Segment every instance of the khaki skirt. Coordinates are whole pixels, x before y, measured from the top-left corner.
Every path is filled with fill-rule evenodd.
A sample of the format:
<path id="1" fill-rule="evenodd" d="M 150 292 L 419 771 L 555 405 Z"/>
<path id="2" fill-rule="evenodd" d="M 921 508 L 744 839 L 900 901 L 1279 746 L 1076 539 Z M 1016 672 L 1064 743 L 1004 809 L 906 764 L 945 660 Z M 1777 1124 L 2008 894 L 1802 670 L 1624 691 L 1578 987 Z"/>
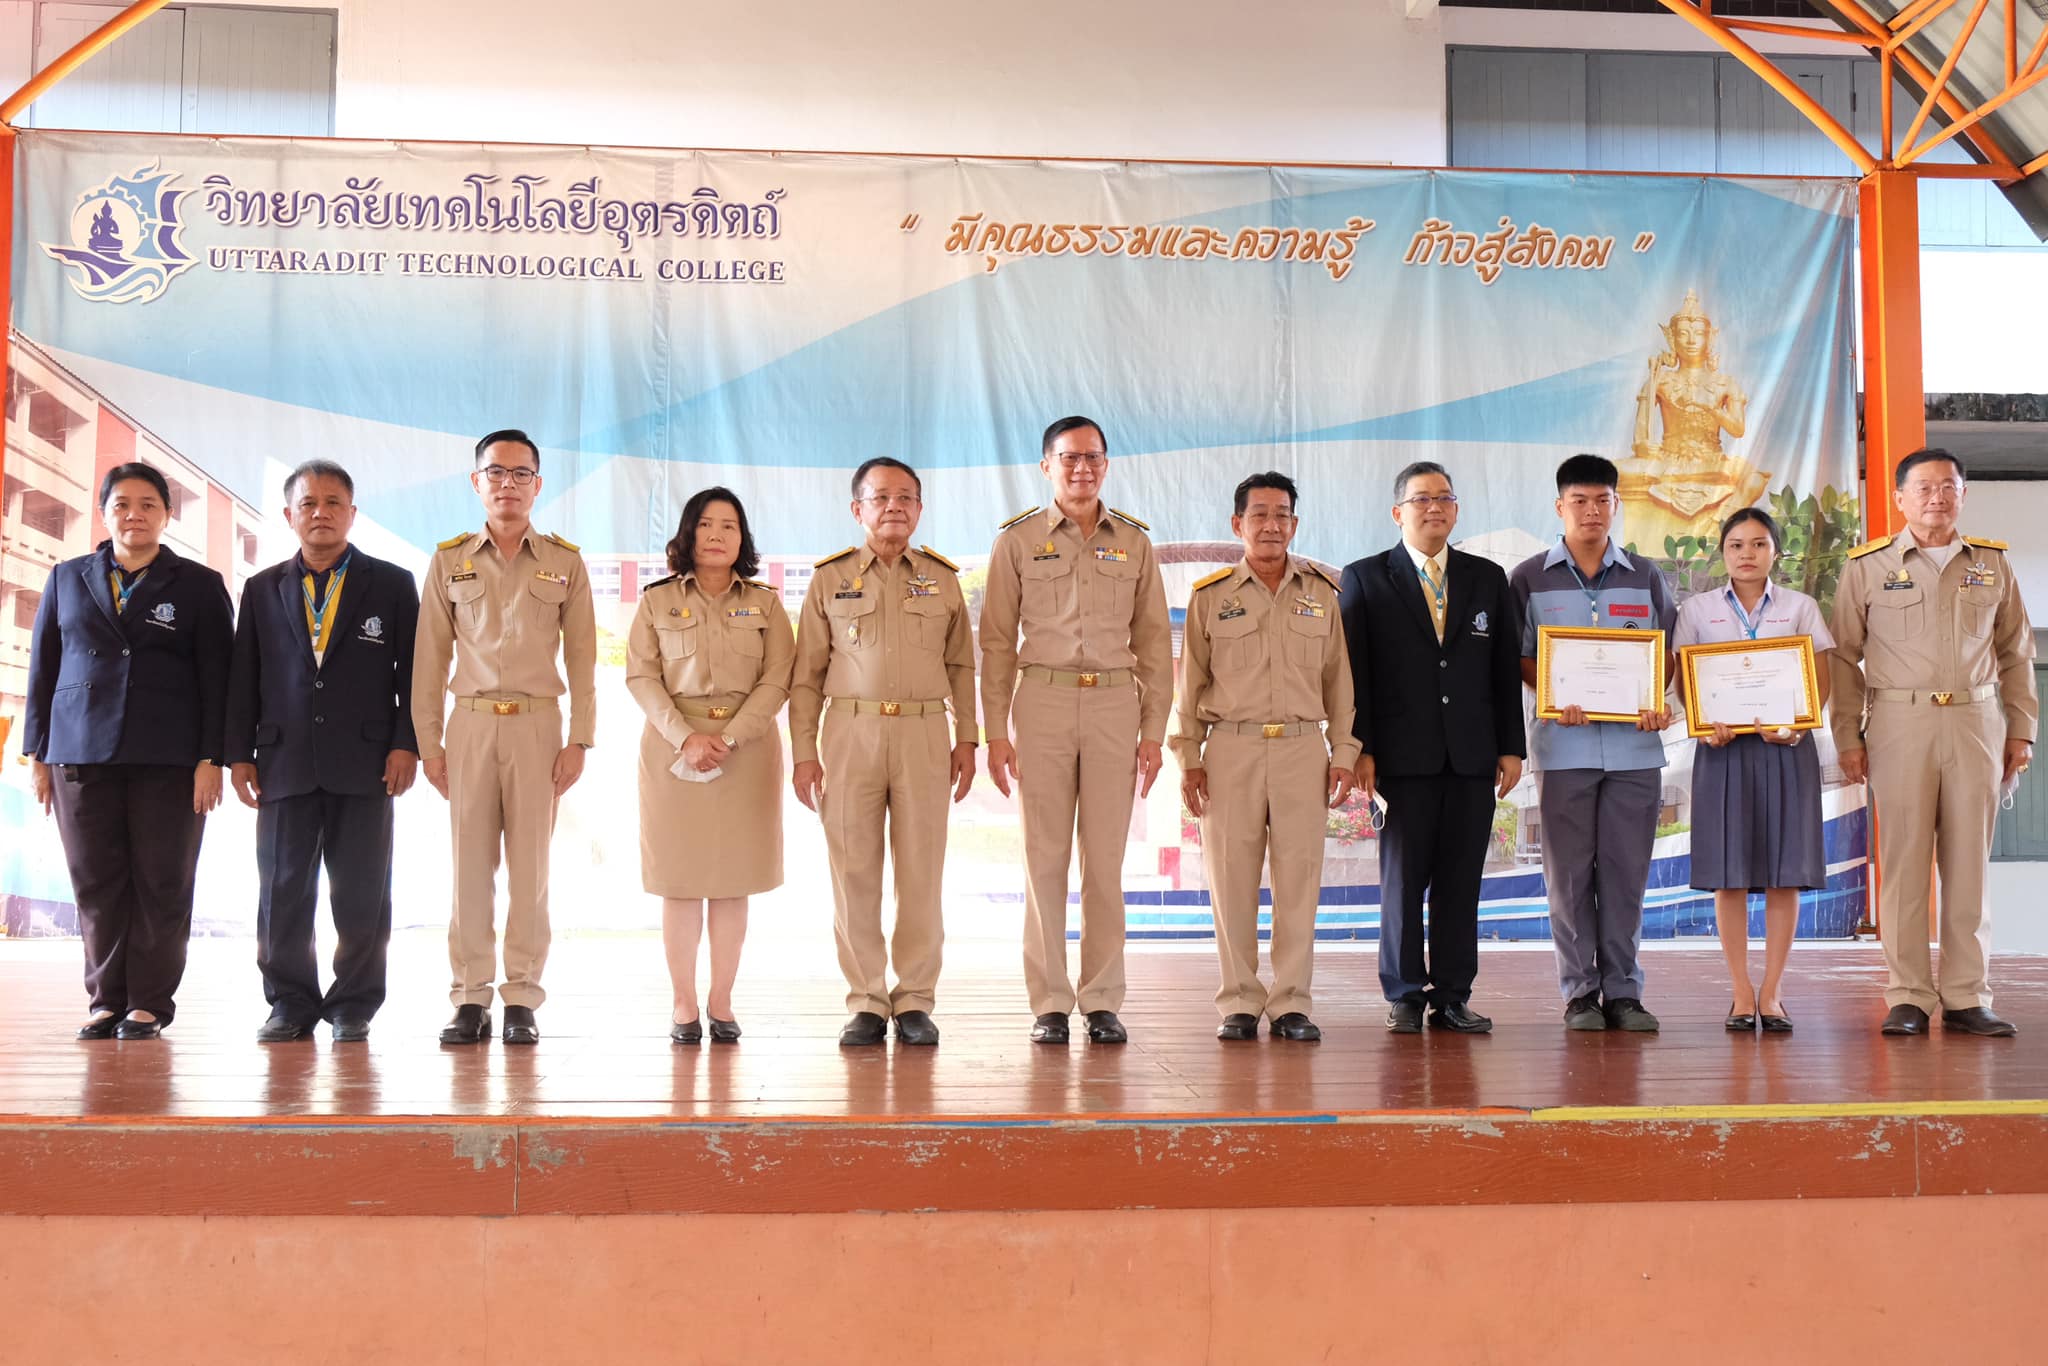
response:
<path id="1" fill-rule="evenodd" d="M 638 777 L 643 885 L 648 894 L 672 898 L 709 899 L 749 896 L 778 888 L 784 880 L 782 828 L 783 754 L 779 730 L 743 743 L 724 761 L 722 777 L 708 783 L 684 781 L 669 773 L 677 753 L 650 723 L 642 728 Z M 718 733 L 725 723 L 705 718 L 685 718 L 698 733 Z"/>

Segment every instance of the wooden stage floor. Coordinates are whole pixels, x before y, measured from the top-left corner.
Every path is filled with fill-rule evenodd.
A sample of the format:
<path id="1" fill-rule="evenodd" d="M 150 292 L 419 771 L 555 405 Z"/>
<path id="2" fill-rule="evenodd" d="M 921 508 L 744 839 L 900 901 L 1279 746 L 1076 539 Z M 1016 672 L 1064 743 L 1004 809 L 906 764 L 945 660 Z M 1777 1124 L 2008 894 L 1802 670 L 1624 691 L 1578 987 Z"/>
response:
<path id="1" fill-rule="evenodd" d="M 70 1037 L 83 1009 L 76 941 L 0 941 L 0 1213 L 469 1212 L 1155 1207 L 1661 1199 L 2048 1191 L 2048 957 L 1995 958 L 1998 1008 L 2021 1026 L 2018 1040 L 1881 1038 L 1883 960 L 1871 945 L 1800 946 L 1784 994 L 1798 1027 L 1792 1036 L 1728 1036 L 1723 962 L 1714 947 L 1650 947 L 1646 1002 L 1664 1021 L 1660 1036 L 1565 1032 L 1548 948 L 1488 947 L 1474 1004 L 1497 1021 L 1491 1036 L 1387 1035 L 1372 945 L 1321 945 L 1316 978 L 1321 1045 L 1218 1042 L 1209 945 L 1131 945 L 1125 1048 L 1033 1046 L 1012 935 L 953 936 L 937 1016 L 945 1038 L 937 1049 L 837 1049 L 843 994 L 826 944 L 765 925 L 750 942 L 736 1005 L 747 1036 L 735 1047 L 668 1043 L 666 974 L 656 935 L 560 935 L 553 948 L 539 1046 L 441 1049 L 433 1036 L 447 1014 L 439 936 L 403 933 L 393 947 L 393 993 L 366 1046 L 254 1043 L 264 1012 L 250 940 L 196 941 L 177 1023 L 160 1043 L 79 1043 Z"/>

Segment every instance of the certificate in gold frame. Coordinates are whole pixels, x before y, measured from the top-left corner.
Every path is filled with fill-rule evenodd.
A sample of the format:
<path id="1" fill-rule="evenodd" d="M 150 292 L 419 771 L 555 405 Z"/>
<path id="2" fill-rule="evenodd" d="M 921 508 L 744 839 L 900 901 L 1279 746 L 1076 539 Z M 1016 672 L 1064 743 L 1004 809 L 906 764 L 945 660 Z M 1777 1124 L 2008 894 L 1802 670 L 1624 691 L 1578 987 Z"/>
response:
<path id="1" fill-rule="evenodd" d="M 1661 708 L 1667 687 L 1665 631 L 1644 629 L 1546 626 L 1538 627 L 1537 680 L 1537 718 L 1557 721 L 1562 715 L 1562 707 L 1552 695 L 1551 670 L 1553 642 L 1560 640 L 1577 640 L 1609 642 L 1650 651 L 1653 656 L 1653 684 L 1650 707 Z M 1589 712 L 1585 715 L 1589 721 L 1638 722 L 1638 712 Z"/>
<path id="2" fill-rule="evenodd" d="M 1696 738 L 1713 734 L 1713 725 L 1700 719 L 1701 708 L 1698 704 L 1697 662 L 1701 657 L 1778 651 L 1796 651 L 1801 665 L 1804 692 L 1802 712 L 1789 728 L 1796 731 L 1819 729 L 1823 724 L 1816 660 L 1811 636 L 1800 635 L 1683 646 L 1680 650 L 1680 679 L 1689 735 Z M 1735 734 L 1756 734 L 1760 728 L 1752 724 L 1729 727 Z"/>

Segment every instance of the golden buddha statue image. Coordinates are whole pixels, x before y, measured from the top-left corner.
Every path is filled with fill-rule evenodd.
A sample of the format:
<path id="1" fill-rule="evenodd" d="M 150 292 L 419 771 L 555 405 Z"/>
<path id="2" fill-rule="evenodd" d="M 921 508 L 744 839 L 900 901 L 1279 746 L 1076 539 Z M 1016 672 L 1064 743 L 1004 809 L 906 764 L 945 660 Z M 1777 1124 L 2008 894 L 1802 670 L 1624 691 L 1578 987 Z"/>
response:
<path id="1" fill-rule="evenodd" d="M 1624 509 L 1623 538 L 1647 554 L 1663 555 L 1665 538 L 1691 534 L 1712 539 L 1720 521 L 1737 508 L 1753 504 L 1766 489 L 1770 475 L 1723 449 L 1723 435 L 1738 440 L 1745 434 L 1748 398 L 1737 381 L 1719 368 L 1718 330 L 1702 309 L 1696 291 L 1688 289 L 1680 309 L 1661 330 L 1666 347 L 1649 361 L 1649 373 L 1637 397 L 1631 458 L 1621 462 L 1620 493 Z M 1653 418 L 1662 435 L 1653 440 Z"/>

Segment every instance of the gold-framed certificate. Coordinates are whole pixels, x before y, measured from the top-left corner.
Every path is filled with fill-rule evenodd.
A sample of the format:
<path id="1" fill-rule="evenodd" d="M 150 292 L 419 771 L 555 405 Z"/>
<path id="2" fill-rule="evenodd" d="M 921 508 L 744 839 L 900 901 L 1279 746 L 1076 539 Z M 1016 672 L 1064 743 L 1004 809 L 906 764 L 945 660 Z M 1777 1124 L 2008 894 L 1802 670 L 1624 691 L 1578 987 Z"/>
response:
<path id="1" fill-rule="evenodd" d="M 1690 736 L 1710 735 L 1717 720 L 1737 733 L 1757 733 L 1760 720 L 1767 729 L 1813 730 L 1822 726 L 1822 709 L 1813 643 L 1810 636 L 1803 635 L 1684 646 L 1680 652 L 1680 676 Z"/>
<path id="2" fill-rule="evenodd" d="M 1588 720 L 1636 723 L 1640 711 L 1661 708 L 1666 687 L 1666 633 L 1660 630 L 1539 626 L 1538 633 L 1537 679 L 1537 717 L 1556 721 L 1567 706 L 1580 706 Z"/>

